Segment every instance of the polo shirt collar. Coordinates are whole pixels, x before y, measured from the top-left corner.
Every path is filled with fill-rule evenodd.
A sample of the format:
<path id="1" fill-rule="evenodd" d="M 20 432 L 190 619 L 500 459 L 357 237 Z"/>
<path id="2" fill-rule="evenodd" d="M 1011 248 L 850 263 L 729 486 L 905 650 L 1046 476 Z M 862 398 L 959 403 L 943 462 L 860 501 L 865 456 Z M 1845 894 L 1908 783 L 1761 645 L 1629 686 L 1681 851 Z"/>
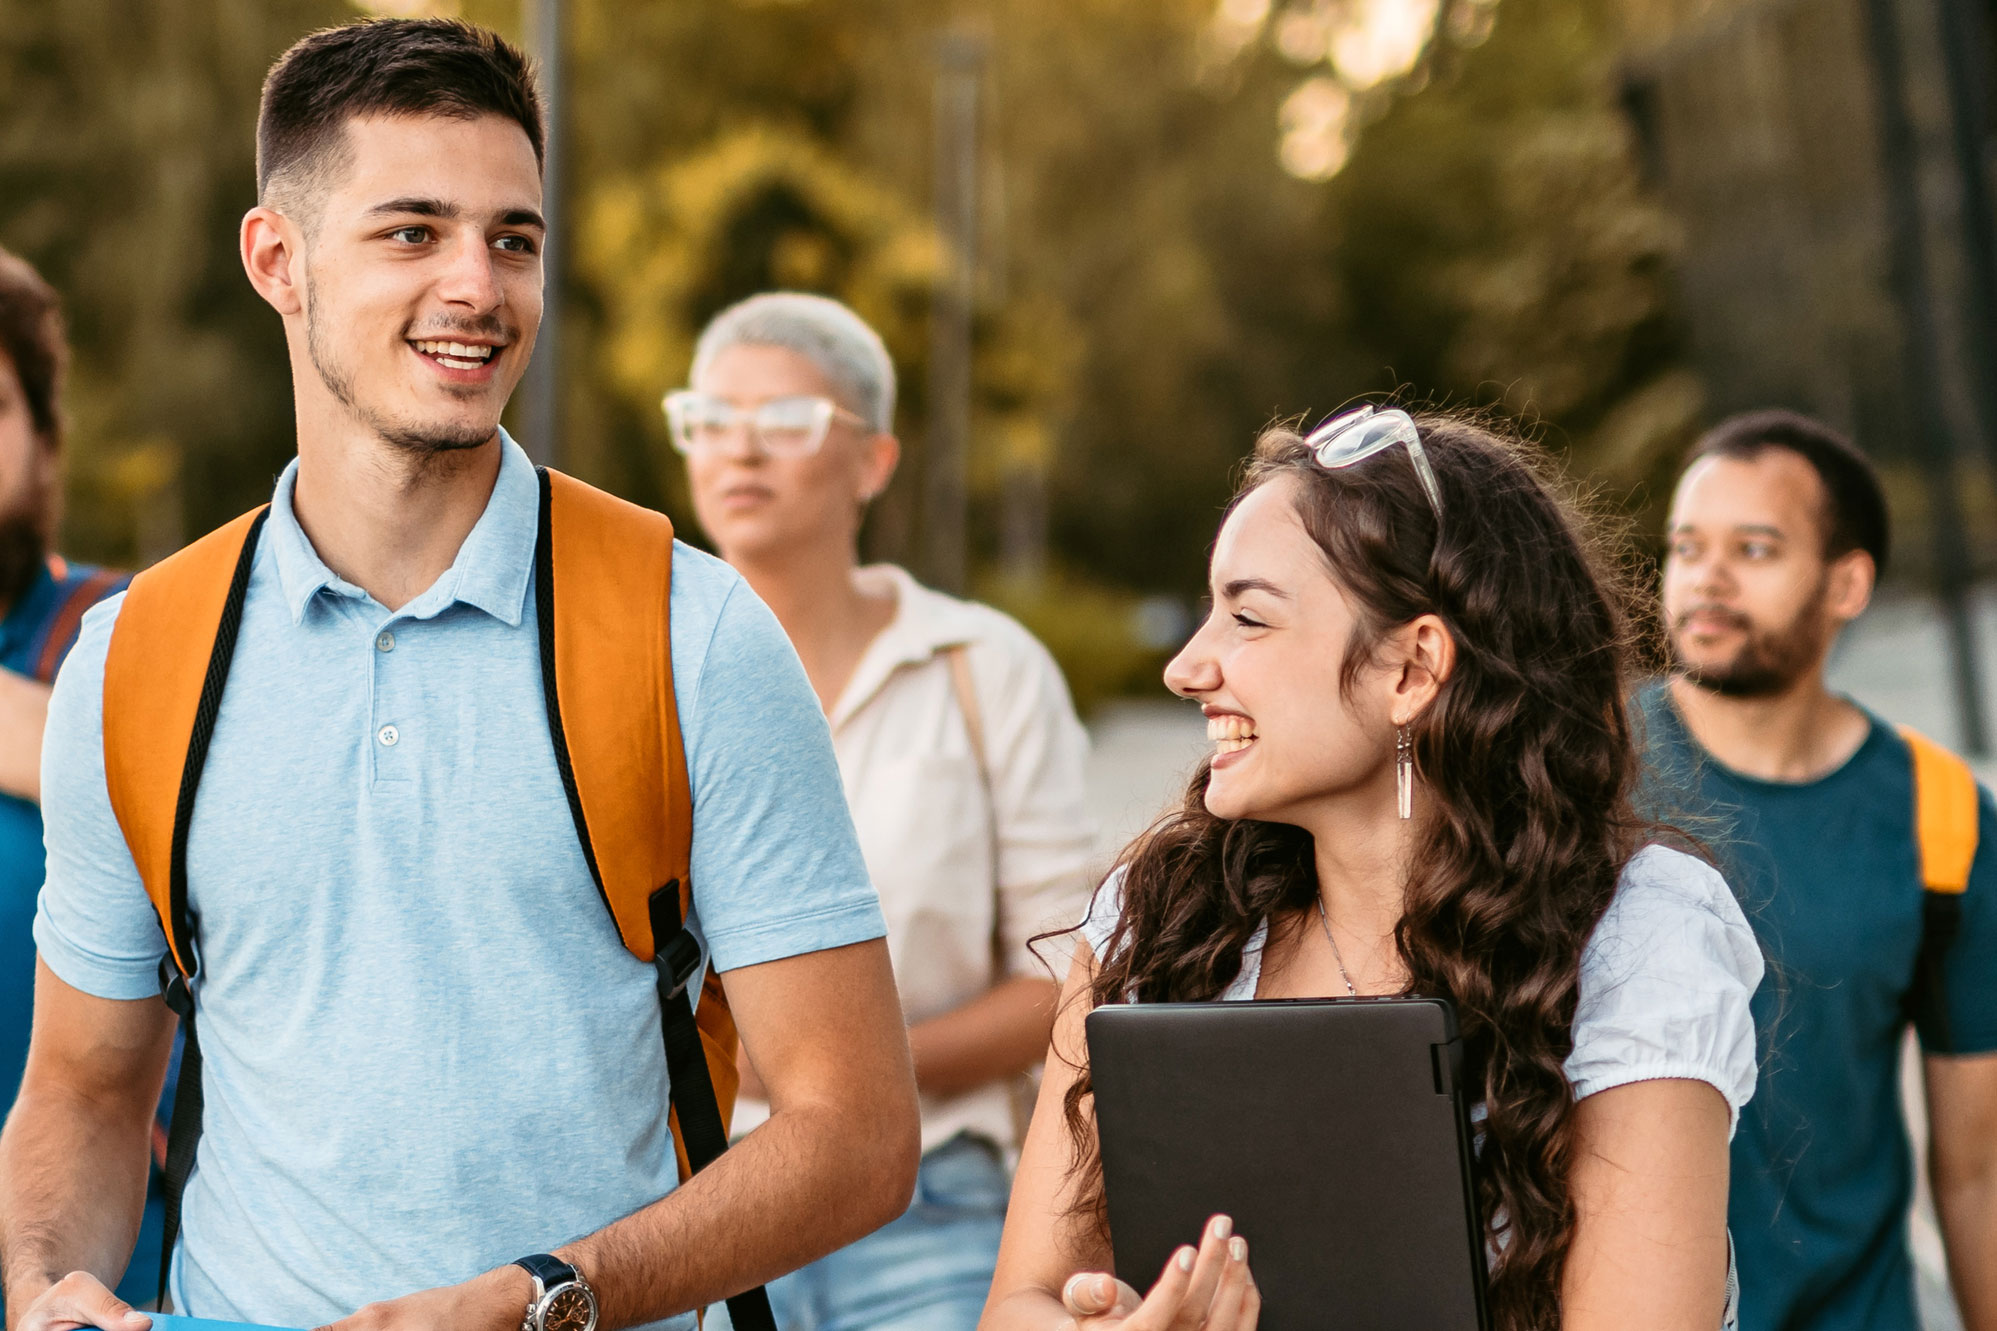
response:
<path id="1" fill-rule="evenodd" d="M 500 430 L 501 464 L 489 502 L 447 571 L 398 613 L 413 618 L 430 618 L 454 603 L 468 604 L 515 628 L 523 620 L 539 524 L 539 483 L 532 462 L 510 436 Z M 293 502 L 298 464 L 294 457 L 277 482 L 263 536 L 273 556 L 283 597 L 296 623 L 301 623 L 313 598 L 323 591 L 357 599 L 368 599 L 364 591 L 340 578 L 321 560 L 296 518 Z"/>

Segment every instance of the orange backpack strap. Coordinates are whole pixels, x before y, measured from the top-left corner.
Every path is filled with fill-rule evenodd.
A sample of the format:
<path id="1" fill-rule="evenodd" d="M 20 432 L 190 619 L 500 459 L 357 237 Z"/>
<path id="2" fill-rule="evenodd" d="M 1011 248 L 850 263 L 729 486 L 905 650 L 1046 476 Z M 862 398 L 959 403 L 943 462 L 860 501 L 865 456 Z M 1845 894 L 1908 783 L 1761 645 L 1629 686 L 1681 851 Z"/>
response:
<path id="1" fill-rule="evenodd" d="M 268 507 L 244 515 L 134 577 L 114 624 L 105 662 L 103 705 L 104 754 L 108 799 L 166 935 L 170 957 L 181 976 L 192 979 L 197 963 L 185 881 L 185 829 L 227 671 L 258 536 Z"/>
<path id="2" fill-rule="evenodd" d="M 203 1117 L 203 1070 L 191 986 L 199 967 L 196 921 L 187 901 L 186 842 L 194 801 L 229 668 L 266 507 L 241 517 L 135 577 L 114 624 L 104 669 L 103 724 L 107 795 L 168 943 L 160 968 L 163 997 L 180 1019 L 183 1043 L 163 1171 L 162 1253 L 157 1298 L 163 1308 L 186 1182 L 194 1163 Z"/>
<path id="3" fill-rule="evenodd" d="M 1978 786 L 1972 771 L 1960 757 L 1910 728 L 1902 726 L 1898 730 L 1910 749 L 1913 761 L 1917 833 L 1923 883 L 1928 891 L 1956 895 L 1966 892 L 1979 835 Z"/>
<path id="4" fill-rule="evenodd" d="M 692 801 L 671 666 L 669 614 L 674 530 L 665 515 L 627 503 L 555 471 L 541 468 L 540 534 L 536 549 L 536 609 L 548 720 L 556 759 L 586 861 L 628 950 L 655 965 L 672 1105 L 672 1126 L 682 1181 L 723 1153 L 737 1088 L 736 1033 L 718 977 L 708 966 L 696 1010 L 686 989 L 702 960 L 699 943 L 684 926 L 691 904 Z M 727 1301 L 737 1331 L 775 1331 L 766 1293 L 759 1287 Z"/>
<path id="5" fill-rule="evenodd" d="M 1909 995 L 1909 1011 L 1926 1019 L 1922 1035 L 1941 1053 L 1952 1048 L 1946 975 L 1949 950 L 1960 925 L 1962 899 L 1968 885 L 1979 839 L 1979 786 L 1972 771 L 1960 757 L 1904 725 L 1898 731 L 1909 747 L 1913 770 L 1915 828 L 1924 898 L 1922 942 Z"/>

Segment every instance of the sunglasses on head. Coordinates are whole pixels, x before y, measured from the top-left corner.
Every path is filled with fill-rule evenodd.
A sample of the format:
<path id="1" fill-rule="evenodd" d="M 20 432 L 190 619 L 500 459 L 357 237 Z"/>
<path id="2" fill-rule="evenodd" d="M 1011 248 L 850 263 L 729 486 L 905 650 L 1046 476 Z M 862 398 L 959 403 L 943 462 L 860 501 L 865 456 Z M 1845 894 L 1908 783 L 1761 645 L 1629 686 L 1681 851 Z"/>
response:
<path id="1" fill-rule="evenodd" d="M 1424 492 L 1439 523 L 1443 509 L 1439 485 L 1421 443 L 1419 433 L 1410 414 L 1398 409 L 1379 409 L 1369 405 L 1338 416 L 1313 430 L 1305 441 L 1319 465 L 1333 470 L 1352 466 L 1397 444 L 1405 445 Z"/>

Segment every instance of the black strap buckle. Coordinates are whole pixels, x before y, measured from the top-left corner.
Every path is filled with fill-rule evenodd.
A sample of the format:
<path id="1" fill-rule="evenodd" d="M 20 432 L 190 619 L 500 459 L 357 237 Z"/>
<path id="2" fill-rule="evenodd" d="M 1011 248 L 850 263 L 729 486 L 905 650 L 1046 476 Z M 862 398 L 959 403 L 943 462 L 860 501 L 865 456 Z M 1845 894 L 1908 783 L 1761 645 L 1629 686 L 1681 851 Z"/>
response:
<path id="1" fill-rule="evenodd" d="M 663 977 L 669 978 L 671 982 L 666 991 L 666 997 L 675 997 L 684 992 L 701 965 L 703 958 L 702 949 L 690 931 L 682 926 L 670 939 L 656 949 L 655 961 Z"/>
<path id="2" fill-rule="evenodd" d="M 194 1006 L 190 986 L 170 953 L 161 958 L 159 966 L 160 995 L 172 1011 L 184 1021 L 191 1018 Z"/>

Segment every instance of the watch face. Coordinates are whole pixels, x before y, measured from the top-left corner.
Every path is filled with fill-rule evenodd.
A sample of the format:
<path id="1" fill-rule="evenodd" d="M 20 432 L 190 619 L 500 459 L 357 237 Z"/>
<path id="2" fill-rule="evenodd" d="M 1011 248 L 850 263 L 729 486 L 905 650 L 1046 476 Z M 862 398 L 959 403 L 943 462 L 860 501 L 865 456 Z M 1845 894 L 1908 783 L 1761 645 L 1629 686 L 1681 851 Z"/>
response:
<path id="1" fill-rule="evenodd" d="M 541 1324 L 545 1331 L 591 1331 L 595 1321 L 595 1308 L 593 1300 L 582 1286 L 571 1284 L 558 1289 L 549 1300 L 544 1311 Z"/>

